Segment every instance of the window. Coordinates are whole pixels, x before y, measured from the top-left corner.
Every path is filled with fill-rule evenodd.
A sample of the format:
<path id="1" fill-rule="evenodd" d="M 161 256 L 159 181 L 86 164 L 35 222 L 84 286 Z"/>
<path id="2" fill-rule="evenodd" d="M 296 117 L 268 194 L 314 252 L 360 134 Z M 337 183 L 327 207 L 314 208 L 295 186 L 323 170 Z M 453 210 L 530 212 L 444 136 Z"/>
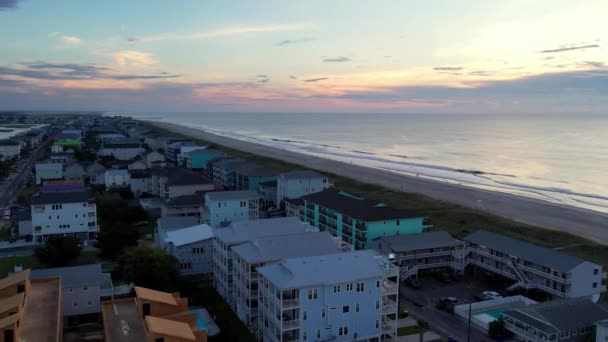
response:
<path id="1" fill-rule="evenodd" d="M 334 293 L 338 293 L 341 292 L 341 286 L 339 285 L 334 285 Z"/>
<path id="2" fill-rule="evenodd" d="M 593 282 L 593 288 L 597 288 L 598 284 L 597 282 Z"/>
<path id="3" fill-rule="evenodd" d="M 308 298 L 309 300 L 313 300 L 318 298 L 318 289 L 314 288 L 315 289 L 309 289 L 308 292 Z"/>
<path id="4" fill-rule="evenodd" d="M 357 282 L 356 288 L 356 292 L 364 292 L 364 283 L 362 282 L 358 283 Z"/>
<path id="5" fill-rule="evenodd" d="M 320 339 L 321 335 L 321 331 L 318 329 L 317 328 L 316 334 L 316 338 L 319 339 Z"/>
<path id="6" fill-rule="evenodd" d="M 351 283 L 347 284 L 346 285 L 346 291 L 352 291 L 353 289 L 353 284 Z"/>
<path id="7" fill-rule="evenodd" d="M 376 324 L 375 325 L 376 329 L 379 329 L 379 320 L 376 320 Z"/>
<path id="8" fill-rule="evenodd" d="M 304 331 L 302 335 L 303 342 L 304 341 L 308 340 L 307 339 L 307 333 Z"/>
<path id="9" fill-rule="evenodd" d="M 339 330 L 339 334 L 340 336 L 344 336 L 348 335 L 348 326 L 343 326 L 345 327 L 340 327 Z"/>
<path id="10" fill-rule="evenodd" d="M 83 288 L 83 291 L 87 291 L 88 289 L 87 285 L 86 287 L 85 285 Z"/>
<path id="11" fill-rule="evenodd" d="M 379 288 L 380 286 L 380 280 L 377 280 L 376 283 L 376 287 Z"/>
<path id="12" fill-rule="evenodd" d="M 305 320 L 307 320 L 307 311 L 303 311 L 302 315 L 302 319 Z"/>
<path id="13" fill-rule="evenodd" d="M 93 305 L 93 301 L 91 300 L 87 300 L 87 304 L 88 306 L 92 306 Z"/>
<path id="14" fill-rule="evenodd" d="M 400 224 L 400 220 L 397 220 L 396 223 L 397 226 L 401 225 Z"/>
<path id="15" fill-rule="evenodd" d="M 599 269 L 595 268 L 597 269 L 594 269 L 594 275 L 598 275 L 599 273 Z"/>
<path id="16" fill-rule="evenodd" d="M 326 309 L 324 308 L 322 308 L 321 313 L 321 317 L 324 318 L 326 317 Z"/>
<path id="17" fill-rule="evenodd" d="M 376 302 L 376 309 L 379 309 L 380 307 L 380 302 L 378 299 Z"/>
<path id="18" fill-rule="evenodd" d="M 73 307 L 78 307 L 78 305 L 79 307 L 78 302 L 74 301 L 73 303 Z"/>
<path id="19" fill-rule="evenodd" d="M 360 311 L 360 304 L 358 303 L 356 303 L 356 307 L 355 311 L 358 312 Z"/>
<path id="20" fill-rule="evenodd" d="M 343 313 L 348 313 L 350 311 L 350 307 L 347 305 L 345 306 L 343 306 Z"/>

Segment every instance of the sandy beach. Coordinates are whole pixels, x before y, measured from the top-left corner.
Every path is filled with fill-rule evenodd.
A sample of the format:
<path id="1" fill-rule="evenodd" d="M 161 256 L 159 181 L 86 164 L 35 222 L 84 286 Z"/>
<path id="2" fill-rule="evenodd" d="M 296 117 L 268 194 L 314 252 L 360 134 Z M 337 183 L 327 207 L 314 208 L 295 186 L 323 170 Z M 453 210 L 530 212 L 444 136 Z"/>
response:
<path id="1" fill-rule="evenodd" d="M 359 181 L 377 185 L 400 191 L 422 194 L 437 199 L 485 211 L 520 222 L 526 223 L 548 229 L 562 231 L 593 240 L 604 245 L 608 245 L 608 214 L 538 200 L 509 194 L 488 191 L 445 183 L 346 163 L 298 153 L 217 135 L 200 130 L 167 123 L 149 122 L 151 124 L 170 131 L 249 153 L 260 155 L 324 172 L 332 173 Z"/>

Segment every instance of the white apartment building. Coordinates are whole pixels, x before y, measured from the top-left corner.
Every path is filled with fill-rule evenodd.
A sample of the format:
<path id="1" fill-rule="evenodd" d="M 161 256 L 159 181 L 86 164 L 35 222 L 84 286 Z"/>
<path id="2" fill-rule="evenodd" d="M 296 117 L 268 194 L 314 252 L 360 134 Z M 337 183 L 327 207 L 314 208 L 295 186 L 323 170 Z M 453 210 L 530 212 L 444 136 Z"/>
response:
<path id="1" fill-rule="evenodd" d="M 157 224 L 155 232 L 155 243 L 159 248 L 164 249 L 166 248 L 165 242 L 168 232 L 183 228 L 191 227 L 199 224 L 197 217 L 187 216 L 182 217 L 172 216 L 168 216 L 157 219 Z"/>
<path id="2" fill-rule="evenodd" d="M 264 237 L 232 247 L 232 257 L 234 264 L 233 298 L 237 316 L 254 334 L 258 335 L 258 275 L 255 268 L 272 264 L 287 258 L 322 255 L 338 253 L 345 250 L 340 247 L 340 241 L 327 232 L 308 232 L 306 233 Z"/>
<path id="3" fill-rule="evenodd" d="M 0 140 L 0 158 L 1 160 L 5 160 L 20 156 L 21 151 L 21 145 L 20 143 L 13 140 Z"/>
<path id="4" fill-rule="evenodd" d="M 130 188 L 131 179 L 130 174 L 128 170 L 120 169 L 110 169 L 105 172 L 105 184 L 106 190 L 125 188 Z"/>
<path id="5" fill-rule="evenodd" d="M 275 218 L 258 220 L 234 222 L 225 228 L 216 229 L 213 247 L 213 260 L 214 286 L 218 292 L 229 304 L 233 303 L 232 299 L 233 279 L 233 261 L 231 251 L 231 247 L 237 245 L 262 237 L 296 234 L 316 230 L 316 228 L 312 227 L 296 218 Z"/>
<path id="6" fill-rule="evenodd" d="M 477 231 L 464 238 L 467 247 L 455 253 L 455 258 L 462 266 L 473 265 L 515 281 L 507 290 L 513 290 L 518 288 L 529 289 L 538 289 L 557 298 L 568 298 L 591 297 L 594 301 L 598 301 L 602 293 L 606 291 L 606 285 L 602 285 L 602 280 L 607 278 L 602 266 L 558 251 L 537 246 L 529 243 L 486 231 Z"/>
<path id="7" fill-rule="evenodd" d="M 302 171 L 293 171 L 280 174 L 277 180 L 277 195 L 276 204 L 280 205 L 282 200 L 286 198 L 292 199 L 301 197 L 313 193 L 322 191 L 332 186 L 331 180 L 318 172 L 310 170 L 304 170 Z"/>
<path id="8" fill-rule="evenodd" d="M 61 308 L 64 316 L 73 316 L 95 314 L 101 313 L 101 303 L 102 299 L 110 299 L 114 294 L 114 290 L 110 273 L 102 273 L 101 264 L 90 264 L 86 265 L 67 267 L 51 268 L 32 270 L 30 275 L 31 279 L 43 279 L 56 277 L 60 277 L 62 286 L 61 297 L 62 303 Z"/>
<path id="9" fill-rule="evenodd" d="M 31 200 L 31 212 L 34 242 L 42 243 L 51 235 L 60 235 L 71 236 L 83 240 L 95 240 L 98 232 L 96 205 L 86 192 L 82 191 L 68 191 L 64 192 L 43 192 L 33 196 Z"/>
<path id="10" fill-rule="evenodd" d="M 203 224 L 190 227 L 182 228 L 167 232 L 165 239 L 165 247 L 168 253 L 174 256 L 178 259 L 181 274 L 186 276 L 195 275 L 211 275 L 212 273 L 213 230 L 210 226 Z"/>
<path id="11" fill-rule="evenodd" d="M 385 337 L 395 337 L 397 333 L 397 321 L 388 317 L 397 315 L 398 307 L 399 269 L 387 259 L 370 250 L 360 250 L 344 253 L 286 259 L 274 264 L 257 268 L 259 279 L 259 313 L 258 324 L 262 340 L 275 342 L 298 341 L 379 341 Z"/>
<path id="12" fill-rule="evenodd" d="M 201 215 L 204 221 L 216 229 L 234 222 L 249 220 L 257 220 L 259 217 L 259 205 L 260 195 L 256 192 L 252 190 L 241 190 L 239 191 L 227 191 L 209 192 L 204 195 L 205 200 Z"/>
<path id="13" fill-rule="evenodd" d="M 372 244 L 374 249 L 380 254 L 386 256 L 395 264 L 401 268 L 400 277 L 402 280 L 417 275 L 419 270 L 428 269 L 449 268 L 453 267 L 454 258 L 453 254 L 464 247 L 464 243 L 452 237 L 448 232 L 442 231 L 435 231 L 416 234 L 406 234 L 385 236 L 375 239 Z"/>

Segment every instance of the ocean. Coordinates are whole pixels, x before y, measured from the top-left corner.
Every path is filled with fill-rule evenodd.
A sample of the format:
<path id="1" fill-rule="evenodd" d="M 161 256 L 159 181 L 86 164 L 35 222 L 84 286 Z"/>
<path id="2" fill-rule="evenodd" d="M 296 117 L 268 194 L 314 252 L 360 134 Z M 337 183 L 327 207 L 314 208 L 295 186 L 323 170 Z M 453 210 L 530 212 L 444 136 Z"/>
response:
<path id="1" fill-rule="evenodd" d="M 174 123 L 237 139 L 259 143 L 293 151 L 450 183 L 526 196 L 542 200 L 604 212 L 608 212 L 608 115 L 513 115 L 361 114 L 235 113 L 122 113 L 137 118 Z"/>

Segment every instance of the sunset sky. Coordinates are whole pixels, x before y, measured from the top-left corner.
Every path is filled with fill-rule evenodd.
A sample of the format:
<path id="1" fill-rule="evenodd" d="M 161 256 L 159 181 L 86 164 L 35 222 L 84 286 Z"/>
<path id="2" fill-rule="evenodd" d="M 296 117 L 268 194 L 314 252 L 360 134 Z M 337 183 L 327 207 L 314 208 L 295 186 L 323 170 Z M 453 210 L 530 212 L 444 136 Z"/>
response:
<path id="1" fill-rule="evenodd" d="M 608 1 L 563 0 L 537 1 L 309 1 L 166 1 L 0 0 L 0 110 L 65 110 L 154 111 L 224 111 L 466 113 L 608 113 Z"/>

